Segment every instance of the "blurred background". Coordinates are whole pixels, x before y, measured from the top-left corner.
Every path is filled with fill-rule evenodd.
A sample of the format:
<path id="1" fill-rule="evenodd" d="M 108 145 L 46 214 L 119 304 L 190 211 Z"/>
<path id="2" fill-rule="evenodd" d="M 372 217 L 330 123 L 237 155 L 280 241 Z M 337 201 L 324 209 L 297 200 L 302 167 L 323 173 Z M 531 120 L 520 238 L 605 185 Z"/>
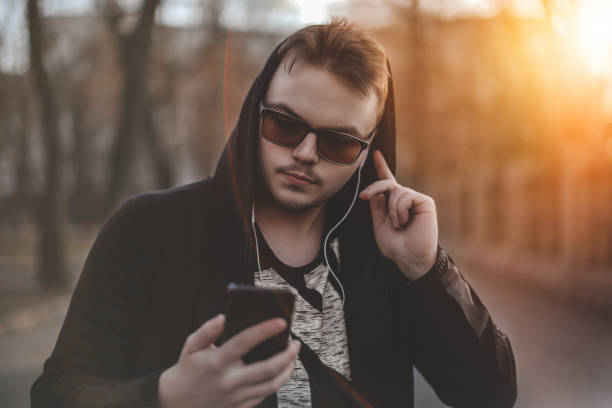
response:
<path id="1" fill-rule="evenodd" d="M 518 408 L 612 407 L 612 41 L 612 1 L 606 0 L 139 0 L 1 0 L 0 5 L 0 404 L 4 407 L 29 407 L 29 389 L 54 345 L 83 262 L 103 220 L 130 195 L 143 191 L 181 185 L 211 174 L 250 85 L 275 45 L 285 36 L 306 24 L 324 22 L 331 16 L 343 16 L 372 30 L 388 52 L 394 77 L 398 126 L 398 182 L 432 196 L 438 205 L 441 240 L 499 324 L 510 336 L 516 357 L 519 388 Z M 417 376 L 416 407 L 443 407 L 427 383 Z"/>

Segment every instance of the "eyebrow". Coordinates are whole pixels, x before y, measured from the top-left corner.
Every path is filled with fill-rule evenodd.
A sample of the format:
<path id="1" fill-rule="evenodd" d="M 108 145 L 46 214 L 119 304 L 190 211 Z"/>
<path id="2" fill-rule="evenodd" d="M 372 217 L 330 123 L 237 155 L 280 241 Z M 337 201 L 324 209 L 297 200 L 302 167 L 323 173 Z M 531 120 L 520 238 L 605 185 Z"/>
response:
<path id="1" fill-rule="evenodd" d="M 318 129 L 330 130 L 349 134 L 357 137 L 367 142 L 367 137 L 361 135 L 359 131 L 353 126 L 349 126 L 347 127 L 322 127 Z M 263 103 L 269 107 L 283 110 L 293 116 L 307 123 L 307 121 L 300 116 L 285 103 Z"/>

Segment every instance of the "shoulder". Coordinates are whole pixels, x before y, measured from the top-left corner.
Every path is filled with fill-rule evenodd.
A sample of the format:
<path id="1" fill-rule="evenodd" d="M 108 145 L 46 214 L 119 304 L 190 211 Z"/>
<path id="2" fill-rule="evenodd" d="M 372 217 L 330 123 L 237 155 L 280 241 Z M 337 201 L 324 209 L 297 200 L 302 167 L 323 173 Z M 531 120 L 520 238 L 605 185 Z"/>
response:
<path id="1" fill-rule="evenodd" d="M 187 227 L 199 221 L 200 217 L 205 213 L 204 208 L 208 191 L 210 187 L 210 177 L 190 183 L 166 189 L 148 191 L 136 194 L 128 198 L 112 215 L 109 221 L 129 221 L 133 229 L 150 238 L 155 235 L 173 230 Z"/>
<path id="2" fill-rule="evenodd" d="M 183 217 L 191 218 L 195 214 L 201 213 L 210 189 L 210 177 L 208 177 L 197 181 L 182 185 L 166 189 L 154 190 L 142 192 L 129 197 L 120 207 L 116 212 L 125 212 L 140 220 L 143 222 L 152 221 L 156 223 L 165 220 L 171 220 L 175 222 Z"/>

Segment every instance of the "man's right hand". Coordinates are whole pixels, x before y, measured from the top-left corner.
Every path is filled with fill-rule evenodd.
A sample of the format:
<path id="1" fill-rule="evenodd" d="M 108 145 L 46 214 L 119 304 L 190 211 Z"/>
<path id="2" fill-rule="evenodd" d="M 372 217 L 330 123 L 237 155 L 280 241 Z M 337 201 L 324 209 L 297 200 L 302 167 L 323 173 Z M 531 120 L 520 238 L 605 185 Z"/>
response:
<path id="1" fill-rule="evenodd" d="M 231 407 L 245 408 L 257 405 L 269 395 L 277 391 L 290 377 L 301 343 L 297 340 L 292 341 L 287 349 L 265 360 L 246 365 L 240 358 L 257 344 L 281 332 L 286 326 L 286 321 L 281 318 L 271 319 L 245 329 L 218 347 L 213 342 L 222 334 L 225 320 L 224 315 L 218 315 L 205 323 L 187 338 L 177 363 L 162 373 L 159 380 L 158 396 L 160 408 L 216 407 L 220 408 Z"/>

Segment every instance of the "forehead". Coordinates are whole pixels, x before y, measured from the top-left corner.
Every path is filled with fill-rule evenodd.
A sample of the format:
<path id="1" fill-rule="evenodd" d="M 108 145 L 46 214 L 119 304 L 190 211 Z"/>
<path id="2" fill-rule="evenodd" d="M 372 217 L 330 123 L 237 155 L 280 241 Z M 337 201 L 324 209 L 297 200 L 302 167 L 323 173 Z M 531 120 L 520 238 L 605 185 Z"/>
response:
<path id="1" fill-rule="evenodd" d="M 298 60 L 289 73 L 284 64 L 280 64 L 271 81 L 265 97 L 265 103 L 276 105 L 286 105 L 295 113 L 314 127 L 328 128 L 355 128 L 360 135 L 368 135 L 376 125 L 377 96 L 372 90 L 367 97 L 355 89 L 354 89 L 337 76 L 326 70 Z"/>

